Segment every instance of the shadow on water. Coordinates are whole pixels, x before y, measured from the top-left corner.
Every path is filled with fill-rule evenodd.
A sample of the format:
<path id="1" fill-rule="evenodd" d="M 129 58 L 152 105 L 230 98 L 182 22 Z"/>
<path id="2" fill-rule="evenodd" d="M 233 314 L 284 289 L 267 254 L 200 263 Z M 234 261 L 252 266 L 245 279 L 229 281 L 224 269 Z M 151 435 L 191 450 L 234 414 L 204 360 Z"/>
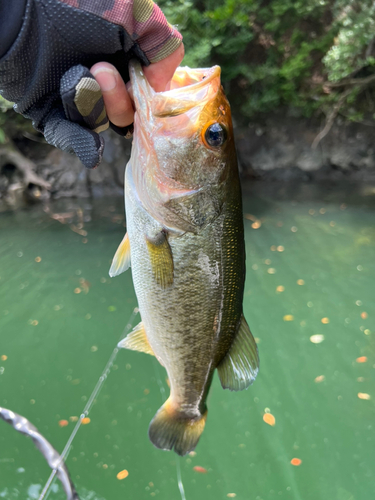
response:
<path id="1" fill-rule="evenodd" d="M 181 476 L 188 500 L 231 498 L 261 500 L 280 498 L 296 500 L 344 500 L 372 498 L 375 485 L 374 460 L 375 343 L 374 306 L 375 189 L 368 185 L 257 183 L 243 185 L 247 263 L 244 313 L 260 346 L 261 368 L 257 381 L 249 390 L 239 394 L 222 390 L 216 376 L 210 393 L 207 426 L 195 453 L 180 460 Z M 84 200 L 58 200 L 43 211 L 40 206 L 0 216 L 0 404 L 28 417 L 57 450 L 62 451 L 136 304 L 130 273 L 112 279 L 108 277 L 109 264 L 125 230 L 122 199 Z M 82 500 L 143 499 L 158 497 L 166 500 L 180 498 L 174 455 L 154 449 L 147 437 L 148 424 L 161 403 L 161 392 L 168 394 L 165 370 L 154 359 L 140 353 L 121 351 L 91 410 L 90 417 L 80 429 L 66 463 Z M 37 499 L 51 471 L 31 443 L 4 425 L 0 425 L 0 498 L 26 500 Z M 65 499 L 61 486 L 54 483 L 49 499 Z"/>

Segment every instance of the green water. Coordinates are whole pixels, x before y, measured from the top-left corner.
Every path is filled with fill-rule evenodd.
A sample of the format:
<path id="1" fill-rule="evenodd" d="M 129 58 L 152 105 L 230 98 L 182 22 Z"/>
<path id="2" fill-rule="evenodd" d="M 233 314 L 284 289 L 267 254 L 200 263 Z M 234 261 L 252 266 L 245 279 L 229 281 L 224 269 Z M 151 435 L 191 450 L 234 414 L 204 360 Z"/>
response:
<path id="1" fill-rule="evenodd" d="M 369 186 L 256 185 L 245 187 L 244 204 L 248 268 L 244 300 L 245 315 L 259 344 L 261 370 L 255 385 L 241 394 L 222 390 L 216 376 L 208 402 L 209 408 L 207 424 L 195 454 L 179 460 L 187 500 L 245 499 L 372 500 L 375 487 L 375 323 L 375 190 Z M 54 203 L 48 215 L 39 207 L 20 212 L 0 214 L 0 404 L 29 418 L 61 452 L 75 424 L 69 418 L 80 415 L 136 304 L 130 272 L 111 280 L 107 275 L 111 259 L 125 231 L 121 199 L 96 202 L 81 200 Z M 122 350 L 90 413 L 91 423 L 81 426 L 66 463 L 82 500 L 150 499 L 180 500 L 175 455 L 155 449 L 147 438 L 148 423 L 168 393 L 165 370 L 151 356 Z M 51 471 L 31 441 L 0 420 L 0 499 L 37 499 Z M 60 484 L 56 481 L 49 499 L 65 499 Z M 264 412 L 270 412 L 276 419 L 274 427 L 263 421 Z M 130 475 L 118 481 L 117 473 L 126 469 Z M 52 213 L 64 213 L 62 223 L 51 217 Z M 303 461 L 298 467 L 291 464 L 293 457 Z M 193 466 L 204 467 L 208 473 L 198 473 Z M 70 421 L 66 427 L 59 427 L 60 420 Z"/>

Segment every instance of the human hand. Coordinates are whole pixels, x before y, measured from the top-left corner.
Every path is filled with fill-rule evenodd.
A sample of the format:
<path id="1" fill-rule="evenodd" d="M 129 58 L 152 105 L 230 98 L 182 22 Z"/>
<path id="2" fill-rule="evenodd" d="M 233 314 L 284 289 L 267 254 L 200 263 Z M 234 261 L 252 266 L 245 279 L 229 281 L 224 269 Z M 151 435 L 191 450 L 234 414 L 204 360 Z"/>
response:
<path id="1" fill-rule="evenodd" d="M 87 168 L 95 168 L 100 162 L 103 154 L 104 142 L 97 132 L 107 126 L 100 115 L 91 123 L 86 114 L 70 105 L 75 98 L 77 89 L 75 84 L 82 77 L 87 85 L 79 89 L 80 93 L 92 93 L 92 101 L 96 106 L 98 91 L 87 68 L 100 61 L 105 61 L 115 66 L 124 80 L 128 80 L 128 63 L 131 58 L 137 58 L 146 68 L 150 64 L 157 64 L 178 50 L 182 42 L 182 37 L 166 20 L 159 8 L 150 0 L 118 0 L 108 9 L 109 2 L 90 0 L 83 2 L 73 2 L 69 0 L 27 0 L 22 19 L 22 28 L 11 46 L 0 60 L 0 91 L 4 98 L 15 103 L 15 110 L 33 121 L 33 126 L 42 133 L 50 144 L 77 155 Z M 156 87 L 164 81 L 156 67 L 156 75 L 152 74 L 155 68 L 149 71 Z M 125 99 L 126 106 L 129 112 L 129 101 Z M 109 103 L 110 115 L 114 106 Z M 4 34 L 0 32 L 0 43 Z"/>
<path id="2" fill-rule="evenodd" d="M 120 128 L 126 127 L 133 123 L 134 117 L 134 110 L 131 99 L 124 81 L 119 73 L 114 66 L 106 62 L 100 62 L 91 67 L 90 71 L 99 84 L 102 93 L 107 115 L 111 123 Z M 182 61 L 184 56 L 184 47 L 182 43 L 177 50 L 164 59 L 160 61 L 143 68 L 144 73 L 147 79 L 156 92 L 165 91 L 172 78 L 175 71 Z"/>

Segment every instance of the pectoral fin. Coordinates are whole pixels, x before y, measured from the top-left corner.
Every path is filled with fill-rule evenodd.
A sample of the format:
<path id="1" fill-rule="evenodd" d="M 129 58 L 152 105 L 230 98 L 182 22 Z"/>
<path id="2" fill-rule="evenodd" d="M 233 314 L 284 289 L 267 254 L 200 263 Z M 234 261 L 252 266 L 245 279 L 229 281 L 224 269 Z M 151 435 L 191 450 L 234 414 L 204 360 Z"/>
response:
<path id="1" fill-rule="evenodd" d="M 152 355 L 155 355 L 148 341 L 144 327 L 143 323 L 141 321 L 127 336 L 118 343 L 118 348 L 125 348 L 131 350 L 142 352 Z"/>
<path id="2" fill-rule="evenodd" d="M 151 262 L 151 266 L 154 277 L 157 283 L 164 289 L 173 284 L 173 272 L 174 268 L 172 251 L 165 233 L 161 232 L 155 237 L 146 237 L 147 246 Z"/>
<path id="3" fill-rule="evenodd" d="M 115 254 L 112 263 L 109 273 L 110 277 L 114 277 L 124 272 L 129 268 L 130 264 L 130 244 L 128 234 L 126 233 Z"/>
<path id="4" fill-rule="evenodd" d="M 234 391 L 242 390 L 248 388 L 254 381 L 257 375 L 259 368 L 259 360 L 257 346 L 243 315 L 242 314 L 240 325 L 237 334 L 229 351 L 217 368 L 222 387 Z"/>

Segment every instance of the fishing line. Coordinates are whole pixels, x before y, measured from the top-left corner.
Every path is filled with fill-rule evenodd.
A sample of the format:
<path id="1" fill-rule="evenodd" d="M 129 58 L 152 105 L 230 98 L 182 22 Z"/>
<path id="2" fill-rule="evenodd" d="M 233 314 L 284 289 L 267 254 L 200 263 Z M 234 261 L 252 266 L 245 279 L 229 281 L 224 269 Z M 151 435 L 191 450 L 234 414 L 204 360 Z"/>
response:
<path id="1" fill-rule="evenodd" d="M 181 472 L 180 457 L 176 455 L 175 457 L 176 465 L 177 479 L 178 485 L 182 500 L 186 500 L 186 498 L 183 484 L 182 479 Z M 166 399 L 166 393 L 165 388 L 160 377 L 158 373 L 158 364 L 155 359 L 154 364 L 154 369 L 156 378 L 159 388 L 161 395 L 163 405 Z"/>
<path id="2" fill-rule="evenodd" d="M 91 394 L 67 442 L 60 456 L 60 462 L 52 471 L 47 482 L 44 487 L 40 495 L 38 500 L 43 500 L 47 499 L 50 491 L 50 487 L 55 478 L 57 472 L 57 468 L 60 463 L 64 462 L 68 455 L 73 441 L 82 423 L 82 420 L 87 417 L 93 405 L 95 399 L 98 395 L 111 369 L 120 349 L 116 346 L 110 356 L 108 361 Z M 132 313 L 119 340 L 122 340 L 129 332 L 135 317 L 138 312 L 138 308 L 134 308 Z"/>

